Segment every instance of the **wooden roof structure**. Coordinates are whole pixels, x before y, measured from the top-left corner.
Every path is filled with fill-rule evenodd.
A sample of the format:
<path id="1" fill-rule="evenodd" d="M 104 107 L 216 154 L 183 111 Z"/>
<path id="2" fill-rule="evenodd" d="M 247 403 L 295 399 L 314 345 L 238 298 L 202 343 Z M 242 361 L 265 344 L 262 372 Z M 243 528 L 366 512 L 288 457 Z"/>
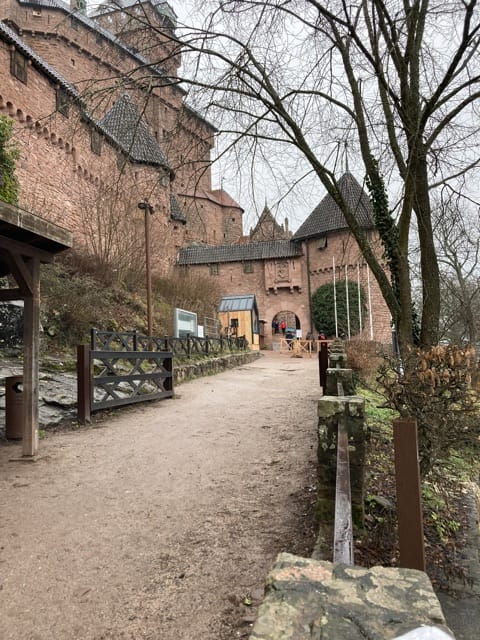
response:
<path id="1" fill-rule="evenodd" d="M 22 451 L 24 456 L 35 456 L 38 450 L 38 391 L 40 308 L 40 264 L 52 262 L 56 254 L 72 247 L 72 237 L 70 232 L 32 213 L 0 201 L 0 276 L 12 276 L 16 286 L 0 289 L 0 301 L 24 300 L 24 347 L 23 370 L 23 400 Z"/>

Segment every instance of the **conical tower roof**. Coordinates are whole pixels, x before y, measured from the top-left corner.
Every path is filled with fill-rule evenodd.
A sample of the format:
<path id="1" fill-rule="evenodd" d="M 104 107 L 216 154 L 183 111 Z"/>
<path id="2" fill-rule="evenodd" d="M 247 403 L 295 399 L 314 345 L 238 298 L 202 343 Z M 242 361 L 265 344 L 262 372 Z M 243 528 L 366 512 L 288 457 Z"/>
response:
<path id="1" fill-rule="evenodd" d="M 163 166 L 172 173 L 165 156 L 152 133 L 136 107 L 127 94 L 123 94 L 99 122 L 100 126 L 114 139 L 125 154 L 134 162 Z"/>
<path id="2" fill-rule="evenodd" d="M 344 215 L 339 207 L 330 194 L 327 194 L 299 228 L 292 238 L 296 241 L 324 235 L 330 232 L 342 230 L 348 228 Z M 347 172 L 338 180 L 338 187 L 345 201 L 353 213 L 361 227 L 367 229 L 375 228 L 372 204 L 368 196 L 351 173 Z"/>

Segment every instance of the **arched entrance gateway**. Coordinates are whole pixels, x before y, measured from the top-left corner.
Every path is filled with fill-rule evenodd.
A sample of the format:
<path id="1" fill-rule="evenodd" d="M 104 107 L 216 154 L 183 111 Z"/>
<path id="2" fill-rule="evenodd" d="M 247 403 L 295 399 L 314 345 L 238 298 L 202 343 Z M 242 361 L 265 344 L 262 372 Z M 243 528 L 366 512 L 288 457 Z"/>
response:
<path id="1" fill-rule="evenodd" d="M 293 311 L 287 310 L 283 310 L 278 312 L 273 316 L 271 324 L 272 344 L 272 348 L 275 349 L 277 345 L 280 346 L 281 339 L 290 334 L 294 337 L 301 336 L 302 328 L 300 319 Z"/>

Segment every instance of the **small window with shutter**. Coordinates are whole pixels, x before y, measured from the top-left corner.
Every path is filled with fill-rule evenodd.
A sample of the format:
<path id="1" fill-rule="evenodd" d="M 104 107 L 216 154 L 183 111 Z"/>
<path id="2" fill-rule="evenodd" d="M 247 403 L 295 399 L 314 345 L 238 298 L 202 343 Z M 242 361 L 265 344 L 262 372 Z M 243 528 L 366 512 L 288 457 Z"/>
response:
<path id="1" fill-rule="evenodd" d="M 11 53 L 11 61 L 10 70 L 11 74 L 25 84 L 27 83 L 27 60 L 18 50 L 13 50 Z"/>
<path id="2" fill-rule="evenodd" d="M 68 95 L 64 89 L 58 88 L 56 92 L 56 110 L 67 118 L 69 115 L 69 100 Z"/>

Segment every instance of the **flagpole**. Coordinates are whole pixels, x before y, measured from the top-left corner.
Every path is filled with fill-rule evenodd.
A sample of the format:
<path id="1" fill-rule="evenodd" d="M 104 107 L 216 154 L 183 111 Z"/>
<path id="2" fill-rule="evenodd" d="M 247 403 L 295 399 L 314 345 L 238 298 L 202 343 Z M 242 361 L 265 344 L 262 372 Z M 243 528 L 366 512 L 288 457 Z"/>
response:
<path id="1" fill-rule="evenodd" d="M 332 259 L 333 261 L 333 278 L 334 300 L 334 306 L 335 328 L 335 332 L 337 339 L 338 337 L 338 324 L 337 309 L 336 288 L 336 279 L 335 270 L 336 272 L 335 264 L 335 260 L 334 255 Z"/>
<path id="2" fill-rule="evenodd" d="M 370 330 L 370 338 L 373 342 L 373 321 L 372 312 L 371 295 L 370 278 L 370 274 L 368 264 L 367 267 L 367 277 L 368 299 L 369 312 Z"/>
<path id="3" fill-rule="evenodd" d="M 358 304 L 359 326 L 359 330 L 360 334 L 362 333 L 363 329 L 361 301 L 361 294 L 360 273 L 360 266 L 358 262 L 357 263 L 357 276 Z"/>
<path id="4" fill-rule="evenodd" d="M 348 276 L 348 267 L 349 266 L 345 265 L 345 274 L 346 294 L 346 298 L 347 320 L 347 328 L 348 338 L 350 339 L 351 335 L 350 324 L 350 312 L 349 297 Z"/>

